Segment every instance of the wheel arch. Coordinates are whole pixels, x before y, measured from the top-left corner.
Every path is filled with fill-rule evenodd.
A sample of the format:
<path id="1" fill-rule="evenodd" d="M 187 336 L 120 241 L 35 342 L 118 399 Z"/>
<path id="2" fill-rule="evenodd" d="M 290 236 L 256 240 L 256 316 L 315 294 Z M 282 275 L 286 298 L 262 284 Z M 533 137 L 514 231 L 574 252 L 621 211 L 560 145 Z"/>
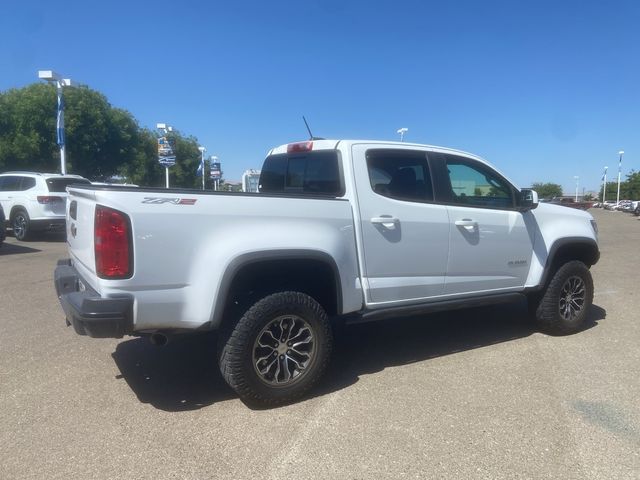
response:
<path id="1" fill-rule="evenodd" d="M 29 212 L 28 214 L 27 208 L 21 205 L 16 205 L 12 206 L 11 210 L 7 219 L 11 222 L 16 214 L 16 213 L 21 211 L 25 213 L 29 218 Z"/>
<path id="2" fill-rule="evenodd" d="M 551 246 L 538 288 L 542 288 L 548 283 L 555 272 L 564 264 L 570 261 L 575 260 L 581 261 L 590 267 L 598 262 L 600 255 L 599 249 L 596 241 L 590 238 L 578 237 L 567 237 L 558 239 Z"/>
<path id="3" fill-rule="evenodd" d="M 308 294 L 321 304 L 329 316 L 341 314 L 343 306 L 342 286 L 338 267 L 334 259 L 328 253 L 315 250 L 275 250 L 246 253 L 234 258 L 227 267 L 219 284 L 212 316 L 212 329 L 218 329 L 236 318 L 234 308 L 246 306 L 241 301 L 245 300 L 249 303 L 256 301 L 261 297 L 278 291 L 293 290 Z"/>

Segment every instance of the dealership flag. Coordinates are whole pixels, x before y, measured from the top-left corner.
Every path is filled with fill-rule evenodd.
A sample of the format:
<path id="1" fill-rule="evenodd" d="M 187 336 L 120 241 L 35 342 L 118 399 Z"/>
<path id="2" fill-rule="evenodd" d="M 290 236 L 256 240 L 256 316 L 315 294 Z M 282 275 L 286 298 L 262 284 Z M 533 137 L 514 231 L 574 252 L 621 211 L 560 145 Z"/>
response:
<path id="1" fill-rule="evenodd" d="M 57 120 L 56 124 L 57 138 L 57 142 L 58 146 L 62 147 L 65 143 L 64 120 L 64 103 L 62 94 L 58 94 L 57 113 Z"/>
<path id="2" fill-rule="evenodd" d="M 201 159 L 201 161 L 198 167 L 196 174 L 198 177 L 202 176 L 204 172 L 205 164 L 204 156 L 202 154 Z"/>

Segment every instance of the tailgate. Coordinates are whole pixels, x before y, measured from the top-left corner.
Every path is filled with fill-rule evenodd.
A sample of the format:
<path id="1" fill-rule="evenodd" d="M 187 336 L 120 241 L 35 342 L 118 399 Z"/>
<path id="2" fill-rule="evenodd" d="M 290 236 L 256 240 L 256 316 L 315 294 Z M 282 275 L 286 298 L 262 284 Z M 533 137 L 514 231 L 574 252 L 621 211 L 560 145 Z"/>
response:
<path id="1" fill-rule="evenodd" d="M 69 248 L 69 252 L 74 263 L 81 273 L 84 271 L 86 279 L 90 281 L 95 278 L 94 228 L 94 215 L 96 203 L 95 198 L 95 193 L 89 190 L 69 188 L 68 193 L 66 219 L 66 227 L 67 241 Z M 92 275 L 86 275 L 89 271 Z"/>

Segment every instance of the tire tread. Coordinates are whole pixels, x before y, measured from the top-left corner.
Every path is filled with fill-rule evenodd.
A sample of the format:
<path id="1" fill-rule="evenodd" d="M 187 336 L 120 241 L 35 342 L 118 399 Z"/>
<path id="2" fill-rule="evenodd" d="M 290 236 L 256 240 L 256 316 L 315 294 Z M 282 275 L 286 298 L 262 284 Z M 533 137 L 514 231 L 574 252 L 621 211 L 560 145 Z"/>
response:
<path id="1" fill-rule="evenodd" d="M 572 260 L 562 265 L 555 273 L 535 309 L 535 318 L 540 328 L 550 334 L 563 335 L 574 333 L 579 330 L 583 323 L 593 300 L 593 281 L 588 268 L 583 262 L 576 260 Z M 584 280 L 586 288 L 585 305 L 579 319 L 575 322 L 568 323 L 560 316 L 558 308 L 559 297 L 559 292 L 568 278 L 574 276 L 579 276 Z"/>
<path id="2" fill-rule="evenodd" d="M 329 362 L 332 345 L 332 338 L 330 324 L 323 308 L 311 297 L 303 293 L 291 291 L 284 291 L 267 296 L 259 300 L 249 308 L 236 324 L 220 333 L 219 354 L 218 360 L 221 373 L 226 382 L 236 391 L 241 398 L 249 403 L 265 406 L 274 406 L 289 403 L 306 394 L 318 381 L 326 369 Z M 309 377 L 298 387 L 283 395 L 271 396 L 255 388 L 247 378 L 244 366 L 246 359 L 247 352 L 253 345 L 248 345 L 260 321 L 275 310 L 286 308 L 287 305 L 294 305 L 310 311 L 318 321 L 321 330 L 317 347 L 322 351 L 318 351 L 318 362 L 312 371 L 308 372 Z M 320 344 L 320 338 L 324 338 L 324 343 Z"/>

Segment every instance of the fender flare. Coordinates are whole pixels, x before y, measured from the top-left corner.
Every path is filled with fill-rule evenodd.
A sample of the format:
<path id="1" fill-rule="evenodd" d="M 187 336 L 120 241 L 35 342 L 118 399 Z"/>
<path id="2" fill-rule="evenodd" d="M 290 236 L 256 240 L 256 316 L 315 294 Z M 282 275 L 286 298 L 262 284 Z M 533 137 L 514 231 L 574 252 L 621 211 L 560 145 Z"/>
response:
<path id="1" fill-rule="evenodd" d="M 231 286 L 237 275 L 241 270 L 248 266 L 265 262 L 284 260 L 310 260 L 319 261 L 329 266 L 332 272 L 337 296 L 336 301 L 336 308 L 339 315 L 342 311 L 343 307 L 343 298 L 342 285 L 339 268 L 332 256 L 325 252 L 314 250 L 301 250 L 276 250 L 252 252 L 242 254 L 234 258 L 227 266 L 218 287 L 215 304 L 211 320 L 212 327 L 216 329 L 222 324 L 224 311 L 230 292 Z"/>
<path id="2" fill-rule="evenodd" d="M 591 261 L 592 262 L 588 262 L 589 266 L 596 264 L 600 257 L 600 253 L 597 242 L 593 239 L 585 237 L 565 237 L 558 239 L 554 242 L 549 250 L 543 272 L 540 281 L 536 287 L 532 288 L 532 290 L 538 290 L 544 288 L 553 272 L 553 269 L 558 252 L 560 249 L 569 245 L 574 245 L 585 246 L 593 251 Z"/>

